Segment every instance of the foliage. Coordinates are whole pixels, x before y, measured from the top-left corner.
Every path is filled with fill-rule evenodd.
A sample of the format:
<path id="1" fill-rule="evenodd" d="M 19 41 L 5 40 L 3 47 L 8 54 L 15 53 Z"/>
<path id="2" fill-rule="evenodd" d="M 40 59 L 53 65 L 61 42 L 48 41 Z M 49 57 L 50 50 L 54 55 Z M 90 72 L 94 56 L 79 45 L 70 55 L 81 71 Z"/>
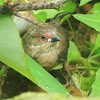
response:
<path id="1" fill-rule="evenodd" d="M 27 55 L 25 55 L 21 42 L 21 40 L 15 25 L 11 17 L 7 15 L 0 15 L 0 31 L 1 29 L 0 33 L 1 37 L 0 35 L 0 61 L 1 61 L 6 64 L 20 73 L 25 76 L 32 81 L 43 88 L 45 91 L 50 92 L 57 92 L 66 95 L 68 95 L 68 91 L 55 79 L 47 72 L 38 64 L 32 59 Z M 5 27 L 7 27 L 6 29 L 5 31 Z M 48 81 L 45 79 L 49 79 Z M 52 82 L 53 80 L 53 84 Z"/>
<path id="2" fill-rule="evenodd" d="M 99 98 L 92 98 L 82 97 L 84 98 L 76 97 L 67 97 L 60 94 L 54 93 L 48 93 L 50 94 L 44 93 L 40 93 L 26 92 L 28 93 L 23 93 L 19 95 L 12 98 L 6 99 L 7 100 L 33 100 L 34 97 L 34 100 L 99 100 Z"/>
<path id="3" fill-rule="evenodd" d="M 80 6 L 81 6 L 87 3 L 88 2 L 92 1 L 90 0 L 81 0 L 80 3 L 79 7 Z"/>
<path id="4" fill-rule="evenodd" d="M 65 95 L 69 95 L 69 93 L 64 87 L 37 63 L 34 60 L 24 53 L 24 52 L 19 34 L 17 29 L 10 15 L 0 15 L 0 61 L 1 61 L 6 64 L 10 67 L 17 71 L 29 79 L 36 84 L 44 89 L 45 91 L 50 92 L 54 92 L 59 93 Z M 99 48 L 100 48 L 100 35 L 98 35 L 96 40 L 96 44 L 92 46 L 92 50 L 87 58 L 83 58 L 79 52 L 75 44 L 71 41 L 70 42 L 70 46 L 68 52 L 68 59 L 69 65 L 71 65 L 75 66 L 76 69 L 80 69 L 85 71 L 80 73 L 81 74 L 75 73 L 73 72 L 72 78 L 74 79 L 76 85 L 83 95 L 87 95 L 90 91 L 92 86 L 92 90 L 89 97 L 100 96 L 100 68 L 99 70 L 100 64 L 100 50 L 97 52 L 95 51 Z M 47 19 L 50 19 L 54 17 L 57 13 L 65 11 L 70 12 L 74 12 L 77 7 L 78 4 L 72 2 L 72 0 L 67 1 L 69 2 L 65 2 L 64 7 L 60 7 L 59 10 L 52 9 L 48 9 L 33 11 L 33 16 L 35 16 L 39 21 L 43 23 L 46 22 Z M 92 14 L 90 14 L 90 12 L 87 14 L 73 14 L 73 17 L 78 20 L 82 22 L 100 32 L 100 2 L 98 3 L 96 3 L 91 11 Z M 81 6 L 90 1 L 92 0 L 81 0 L 80 4 L 79 5 Z M 70 15 L 66 16 L 61 20 L 61 24 L 62 23 L 70 17 Z M 6 0 L 0 0 L 0 5 L 4 4 L 4 1 Z M 2 74 L 2 71 L 4 70 L 0 70 L 0 74 Z M 52 14 L 49 13 L 52 12 Z M 46 80 L 49 79 L 48 81 Z M 15 1 L 17 0 L 13 0 Z M 88 76 L 87 74 L 88 72 Z"/>
<path id="5" fill-rule="evenodd" d="M 0 0 L 0 5 L 4 4 L 4 1 L 6 0 Z"/>
<path id="6" fill-rule="evenodd" d="M 64 3 L 65 6 L 59 8 L 59 10 L 51 9 L 46 9 L 34 11 L 33 9 L 33 16 L 37 18 L 40 22 L 44 23 L 47 19 L 50 19 L 54 17 L 57 13 L 62 12 L 72 12 L 73 13 L 75 11 L 77 4 L 72 2 L 72 0 L 68 0 L 70 1 Z M 61 23 L 63 23 L 70 15 L 66 16 L 61 20 Z M 51 12 L 53 13 L 50 13 Z"/>

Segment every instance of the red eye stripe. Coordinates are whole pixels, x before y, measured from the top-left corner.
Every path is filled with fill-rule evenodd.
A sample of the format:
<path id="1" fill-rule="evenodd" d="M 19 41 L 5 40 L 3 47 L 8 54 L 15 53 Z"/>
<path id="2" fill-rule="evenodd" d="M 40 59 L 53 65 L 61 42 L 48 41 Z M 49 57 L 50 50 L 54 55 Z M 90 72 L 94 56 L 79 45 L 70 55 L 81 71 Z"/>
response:
<path id="1" fill-rule="evenodd" d="M 46 35 L 47 39 L 52 38 L 52 34 L 48 33 Z"/>
<path id="2" fill-rule="evenodd" d="M 45 35 L 42 33 L 38 35 L 37 36 L 38 39 L 41 35 Z"/>

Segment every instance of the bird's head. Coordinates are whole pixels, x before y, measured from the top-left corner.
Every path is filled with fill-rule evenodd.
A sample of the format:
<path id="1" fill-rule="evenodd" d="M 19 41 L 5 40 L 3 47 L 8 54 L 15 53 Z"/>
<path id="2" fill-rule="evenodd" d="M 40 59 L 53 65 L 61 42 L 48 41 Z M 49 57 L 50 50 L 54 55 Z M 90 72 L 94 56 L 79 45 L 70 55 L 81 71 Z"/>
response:
<path id="1" fill-rule="evenodd" d="M 61 40 L 56 31 L 55 29 L 53 32 L 47 33 L 49 32 L 45 33 L 41 33 L 37 35 L 37 39 L 41 42 L 53 42 L 60 41 Z"/>

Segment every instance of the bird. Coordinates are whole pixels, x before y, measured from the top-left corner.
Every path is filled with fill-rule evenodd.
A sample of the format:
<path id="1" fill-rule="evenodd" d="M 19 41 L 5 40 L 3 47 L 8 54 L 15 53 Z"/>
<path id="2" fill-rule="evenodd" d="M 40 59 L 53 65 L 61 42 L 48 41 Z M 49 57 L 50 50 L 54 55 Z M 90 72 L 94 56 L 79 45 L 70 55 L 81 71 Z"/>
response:
<path id="1" fill-rule="evenodd" d="M 58 14 L 53 18 L 54 19 L 44 25 L 43 26 L 43 27 L 36 25 L 34 23 L 28 28 L 27 32 L 23 35 L 22 40 L 23 47 L 25 52 L 38 63 L 43 67 L 46 69 L 50 69 L 56 66 L 60 63 L 64 63 L 67 59 L 67 55 L 69 44 L 69 36 L 67 31 L 60 25 L 60 21 L 62 17 L 62 16 L 66 15 L 61 13 L 63 15 Z"/>

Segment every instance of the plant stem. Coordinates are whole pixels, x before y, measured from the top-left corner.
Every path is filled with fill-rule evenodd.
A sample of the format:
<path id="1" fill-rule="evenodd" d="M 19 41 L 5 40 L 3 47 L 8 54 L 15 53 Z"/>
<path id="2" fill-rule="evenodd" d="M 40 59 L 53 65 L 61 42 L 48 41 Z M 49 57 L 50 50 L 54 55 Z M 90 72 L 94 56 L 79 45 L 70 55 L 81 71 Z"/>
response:
<path id="1" fill-rule="evenodd" d="M 89 59 L 96 49 L 95 50 L 95 46 L 89 55 L 88 58 Z"/>
<path id="2" fill-rule="evenodd" d="M 100 68 L 96 67 L 90 67 L 78 66 L 80 67 L 72 68 L 73 69 L 81 69 L 92 70 L 98 70 Z"/>
<path id="3" fill-rule="evenodd" d="M 90 59 L 94 59 L 100 57 L 100 54 L 96 54 L 96 55 L 90 57 Z"/>
<path id="4" fill-rule="evenodd" d="M 67 18 L 68 23 L 70 28 L 72 32 L 74 32 L 71 24 L 69 19 Z"/>
<path id="5" fill-rule="evenodd" d="M 82 24 L 82 22 L 80 22 L 77 33 L 76 34 L 75 42 L 77 41 L 78 33 L 79 35 L 80 28 Z"/>

